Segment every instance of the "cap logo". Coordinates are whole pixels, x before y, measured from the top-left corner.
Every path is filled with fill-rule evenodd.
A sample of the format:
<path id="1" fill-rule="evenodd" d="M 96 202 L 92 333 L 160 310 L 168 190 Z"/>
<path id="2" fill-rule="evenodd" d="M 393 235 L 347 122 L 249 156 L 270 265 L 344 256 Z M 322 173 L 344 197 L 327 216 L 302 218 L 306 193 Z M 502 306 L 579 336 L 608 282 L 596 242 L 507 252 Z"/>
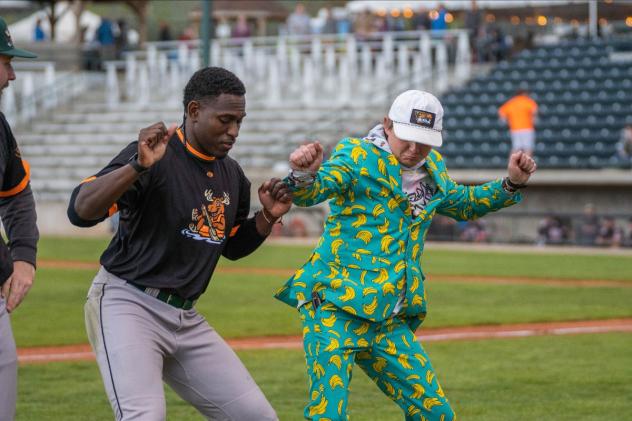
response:
<path id="1" fill-rule="evenodd" d="M 413 109 L 411 115 L 410 119 L 410 123 L 430 128 L 433 128 L 434 126 L 436 114 L 431 112 L 415 109 Z"/>
<path id="2" fill-rule="evenodd" d="M 11 36 L 8 29 L 5 29 L 5 33 L 7 45 L 12 48 L 13 48 L 13 45 Z"/>

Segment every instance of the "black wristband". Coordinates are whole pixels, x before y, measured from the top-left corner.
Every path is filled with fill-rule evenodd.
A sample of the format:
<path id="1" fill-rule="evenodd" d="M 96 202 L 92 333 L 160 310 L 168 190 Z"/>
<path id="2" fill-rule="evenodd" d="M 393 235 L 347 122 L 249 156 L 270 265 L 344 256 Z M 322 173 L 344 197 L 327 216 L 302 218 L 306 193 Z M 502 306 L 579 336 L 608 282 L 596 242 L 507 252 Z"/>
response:
<path id="1" fill-rule="evenodd" d="M 516 190 L 524 188 L 528 187 L 527 186 L 526 184 L 516 184 L 512 182 L 511 181 L 508 176 L 505 179 L 507 184 L 511 189 Z"/>
<path id="2" fill-rule="evenodd" d="M 141 174 L 147 171 L 150 168 L 142 166 L 138 161 L 138 155 L 137 153 L 132 156 L 128 162 L 137 173 Z"/>

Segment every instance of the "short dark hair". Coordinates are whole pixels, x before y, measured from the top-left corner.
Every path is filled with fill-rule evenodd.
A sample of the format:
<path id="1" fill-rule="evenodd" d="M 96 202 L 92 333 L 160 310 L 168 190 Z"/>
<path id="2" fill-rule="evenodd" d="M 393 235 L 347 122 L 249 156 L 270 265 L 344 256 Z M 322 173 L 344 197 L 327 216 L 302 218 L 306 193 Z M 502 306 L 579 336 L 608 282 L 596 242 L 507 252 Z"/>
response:
<path id="1" fill-rule="evenodd" d="M 217 67 L 206 67 L 195 72 L 188 82 L 184 90 L 183 100 L 184 110 L 186 114 L 188 104 L 194 100 L 212 100 L 218 97 L 222 94 L 228 94 L 237 96 L 241 96 L 245 95 L 246 91 L 244 84 L 235 74 L 223 68 Z"/>

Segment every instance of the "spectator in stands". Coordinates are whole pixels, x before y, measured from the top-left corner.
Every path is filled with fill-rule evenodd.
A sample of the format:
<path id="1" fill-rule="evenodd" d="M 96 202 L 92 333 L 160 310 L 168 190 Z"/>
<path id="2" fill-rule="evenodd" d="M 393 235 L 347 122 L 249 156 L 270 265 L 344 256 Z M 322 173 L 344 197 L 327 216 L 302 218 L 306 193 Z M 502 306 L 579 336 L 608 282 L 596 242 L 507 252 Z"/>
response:
<path id="1" fill-rule="evenodd" d="M 335 34 L 337 31 L 336 24 L 336 20 L 333 18 L 331 10 L 328 8 L 324 8 L 320 10 L 322 10 L 324 23 L 321 29 L 321 33 L 326 34 Z"/>
<path id="2" fill-rule="evenodd" d="M 189 26 L 189 27 L 184 28 L 178 37 L 179 42 L 180 41 L 190 41 L 194 39 L 195 37 L 195 32 L 193 28 Z"/>
<path id="3" fill-rule="evenodd" d="M 115 37 L 114 32 L 113 25 L 110 19 L 103 17 L 100 24 L 96 31 L 95 38 L 98 42 L 100 46 L 100 55 L 102 61 L 110 60 L 114 59 L 115 55 Z"/>
<path id="4" fill-rule="evenodd" d="M 366 39 L 372 32 L 374 28 L 373 23 L 373 16 L 369 9 L 363 11 L 357 15 L 353 24 L 353 30 L 357 37 L 361 40 Z"/>
<path id="5" fill-rule="evenodd" d="M 428 10 L 425 7 L 421 6 L 418 11 L 413 20 L 414 30 L 430 30 L 431 23 Z"/>
<path id="6" fill-rule="evenodd" d="M 232 30 L 232 38 L 249 38 L 251 35 L 251 31 L 246 18 L 244 14 L 240 14 L 237 19 L 236 23 Z"/>
<path id="7" fill-rule="evenodd" d="M 492 57 L 495 62 L 499 62 L 505 60 L 509 57 L 509 53 L 511 49 L 511 37 L 505 35 L 500 28 L 497 27 L 492 30 L 491 39 L 491 47 Z"/>
<path id="8" fill-rule="evenodd" d="M 475 43 L 476 61 L 479 63 L 490 61 L 492 56 L 491 50 L 493 42 L 492 35 L 489 29 L 488 25 L 484 24 L 478 28 L 478 31 L 476 36 Z"/>
<path id="9" fill-rule="evenodd" d="M 41 19 L 37 19 L 35 24 L 34 33 L 34 41 L 37 42 L 41 42 L 46 40 L 46 35 L 42 27 L 42 23 Z"/>
<path id="10" fill-rule="evenodd" d="M 336 24 L 336 30 L 338 34 L 347 34 L 351 33 L 352 29 L 352 23 L 346 10 L 337 8 L 338 13 L 334 15 L 335 20 Z"/>
<path id="11" fill-rule="evenodd" d="M 221 17 L 215 30 L 215 34 L 217 38 L 221 39 L 230 38 L 232 33 L 232 29 L 230 24 L 227 19 L 228 18 L 222 17 Z"/>
<path id="12" fill-rule="evenodd" d="M 619 140 L 616 146 L 617 155 L 620 160 L 620 162 L 628 165 L 632 165 L 632 123 L 629 123 L 622 129 Z"/>
<path id="13" fill-rule="evenodd" d="M 117 60 L 122 58 L 122 53 L 128 49 L 128 33 L 129 31 L 127 23 L 125 19 L 122 18 L 117 21 L 117 30 L 115 36 L 115 52 Z"/>
<path id="14" fill-rule="evenodd" d="M 461 241 L 481 243 L 488 241 L 488 234 L 485 223 L 481 220 L 475 220 L 471 221 L 467 221 L 464 229 L 460 236 Z"/>
<path id="15" fill-rule="evenodd" d="M 470 46 L 474 53 L 474 57 L 478 56 L 476 50 L 477 44 L 477 38 L 479 33 L 479 29 L 482 21 L 482 17 L 481 13 L 476 4 L 476 0 L 471 0 L 471 8 L 465 12 L 465 16 L 464 20 L 465 28 L 468 32 L 470 40 Z"/>
<path id="16" fill-rule="evenodd" d="M 623 240 L 623 245 L 626 247 L 632 247 L 632 218 L 631 216 L 628 220 L 627 231 Z"/>
<path id="17" fill-rule="evenodd" d="M 385 17 L 380 16 L 376 16 L 374 20 L 374 26 L 375 32 L 379 33 L 388 31 L 388 26 Z"/>
<path id="18" fill-rule="evenodd" d="M 171 31 L 170 26 L 167 21 L 161 20 L 159 24 L 159 41 L 171 41 L 173 38 L 171 34 Z"/>
<path id="19" fill-rule="evenodd" d="M 503 104 L 498 111 L 499 117 L 508 124 L 512 143 L 511 154 L 521 150 L 532 157 L 533 153 L 535 140 L 535 132 L 534 125 L 536 118 L 538 106 L 536 102 L 530 97 L 525 89 L 521 89 L 516 92 L 516 95 Z"/>
<path id="20" fill-rule="evenodd" d="M 295 7 L 295 11 L 291 14 L 289 16 L 287 20 L 287 30 L 289 35 L 307 35 L 311 33 L 310 24 L 310 17 L 306 14 L 304 5 L 302 3 L 298 3 Z"/>
<path id="21" fill-rule="evenodd" d="M 560 218 L 555 216 L 548 216 L 538 224 L 538 232 L 537 245 L 543 246 L 541 245 L 554 244 L 554 245 L 565 244 L 568 240 L 569 234 L 568 227 L 566 227 Z"/>
<path id="22" fill-rule="evenodd" d="M 585 246 L 594 246 L 596 241 L 597 236 L 599 229 L 599 219 L 595 212 L 595 206 L 591 203 L 589 203 L 584 206 L 583 215 L 580 217 L 578 231 L 576 236 L 578 245 Z"/>
<path id="23" fill-rule="evenodd" d="M 616 226 L 616 220 L 612 217 L 605 217 L 601 222 L 596 239 L 596 244 L 600 246 L 611 247 L 620 247 L 622 243 L 623 239 L 623 233 L 621 229 Z"/>
<path id="24" fill-rule="evenodd" d="M 442 4 L 439 4 L 435 13 L 432 14 L 431 29 L 433 32 L 440 33 L 447 29 L 447 23 L 446 18 L 447 12 L 445 8 Z"/>

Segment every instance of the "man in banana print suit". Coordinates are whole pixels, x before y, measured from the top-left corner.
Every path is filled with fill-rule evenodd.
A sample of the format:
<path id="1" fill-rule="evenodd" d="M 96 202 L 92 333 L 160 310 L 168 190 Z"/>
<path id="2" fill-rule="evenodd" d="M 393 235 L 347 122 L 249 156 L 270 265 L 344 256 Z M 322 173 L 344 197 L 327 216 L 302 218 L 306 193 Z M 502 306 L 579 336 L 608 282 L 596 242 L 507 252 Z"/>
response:
<path id="1" fill-rule="evenodd" d="M 349 386 L 353 366 L 356 362 L 389 398 L 401 406 L 407 420 L 448 421 L 456 418 L 439 384 L 426 354 L 414 333 L 426 315 L 427 306 L 421 261 L 425 235 L 436 212 L 460 220 L 470 220 L 519 202 L 522 196 L 519 192 L 536 168 L 535 162 L 521 151 L 510 156 L 507 177 L 478 186 L 459 185 L 449 178 L 442 156 L 432 148 L 440 147 L 443 110 L 437 98 L 423 91 L 406 91 L 396 98 L 382 124 L 377 126 L 363 139 L 345 138 L 336 146 L 330 159 L 323 163 L 323 149 L 319 143 L 304 144 L 290 155 L 290 174 L 286 180 L 291 187 L 296 205 L 311 206 L 329 199 L 331 212 L 325 223 L 324 232 L 308 261 L 275 295 L 278 299 L 299 309 L 302 324 L 309 382 L 310 401 L 304 412 L 305 419 L 315 420 L 345 420 Z"/>

